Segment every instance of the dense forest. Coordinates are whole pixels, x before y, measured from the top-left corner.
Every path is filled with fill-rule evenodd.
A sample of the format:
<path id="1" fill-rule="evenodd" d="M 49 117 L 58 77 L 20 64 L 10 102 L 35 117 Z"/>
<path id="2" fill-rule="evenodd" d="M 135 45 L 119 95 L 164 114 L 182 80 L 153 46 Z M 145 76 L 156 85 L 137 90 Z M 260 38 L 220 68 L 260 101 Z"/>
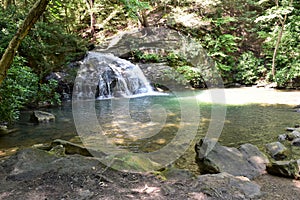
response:
<path id="1" fill-rule="evenodd" d="M 232 84 L 251 85 L 265 83 L 276 83 L 277 88 L 291 88 L 296 89 L 300 87 L 300 2 L 296 0 L 262 0 L 258 1 L 248 0 L 156 0 L 149 1 L 141 0 L 72 0 L 68 1 L 60 0 L 52 0 L 19 47 L 5 79 L 1 84 L 0 91 L 0 122 L 12 121 L 18 118 L 19 111 L 23 106 L 56 105 L 61 103 L 61 98 L 57 90 L 58 82 L 48 77 L 53 72 L 66 72 L 71 83 L 76 74 L 76 68 L 72 67 L 72 62 L 82 59 L 87 51 L 100 44 L 122 31 L 134 28 L 153 27 L 167 27 L 192 37 L 207 50 L 208 55 L 212 57 L 224 81 L 228 85 Z M 3 55 L 9 43 L 36 1 L 30 0 L 2 0 L 0 11 L 0 54 Z M 152 58 L 160 55 L 144 55 L 143 59 Z M 191 79 L 197 78 L 199 72 L 189 75 Z"/>

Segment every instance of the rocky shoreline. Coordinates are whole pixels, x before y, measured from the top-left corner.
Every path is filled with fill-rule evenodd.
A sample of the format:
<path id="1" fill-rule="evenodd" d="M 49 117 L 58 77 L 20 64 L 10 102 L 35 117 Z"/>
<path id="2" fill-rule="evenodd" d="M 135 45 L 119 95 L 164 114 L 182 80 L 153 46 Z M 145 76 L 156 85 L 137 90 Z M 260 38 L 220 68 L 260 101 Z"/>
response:
<path id="1" fill-rule="evenodd" d="M 272 199 L 280 197 L 280 199 L 293 199 L 300 194 L 300 181 L 293 179 L 272 176 L 267 174 L 268 168 L 273 161 L 270 162 L 266 155 L 259 151 L 255 145 L 245 144 L 238 148 L 229 148 L 216 143 L 212 151 L 207 154 L 201 154 L 209 144 L 210 140 L 202 140 L 196 146 L 197 155 L 196 160 L 202 175 L 195 175 L 187 170 L 179 169 L 172 166 L 154 172 L 140 173 L 127 172 L 115 170 L 102 164 L 98 159 L 87 153 L 90 151 L 82 146 L 61 140 L 54 140 L 51 145 L 38 145 L 18 151 L 13 155 L 0 161 L 0 199 Z M 294 171 L 290 178 L 296 178 Z M 273 180 L 281 180 L 274 183 Z M 291 190 L 290 193 L 284 190 Z"/>

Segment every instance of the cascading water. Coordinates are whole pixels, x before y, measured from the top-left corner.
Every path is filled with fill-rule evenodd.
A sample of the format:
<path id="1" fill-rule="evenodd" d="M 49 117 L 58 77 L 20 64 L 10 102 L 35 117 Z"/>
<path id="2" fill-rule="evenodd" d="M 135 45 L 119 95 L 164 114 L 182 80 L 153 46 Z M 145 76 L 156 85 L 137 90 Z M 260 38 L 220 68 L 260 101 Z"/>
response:
<path id="1" fill-rule="evenodd" d="M 127 60 L 121 59 L 110 54 L 104 54 L 96 52 L 88 52 L 87 56 L 82 63 L 75 82 L 74 91 L 73 95 L 78 98 L 82 98 L 85 99 L 95 97 L 98 99 L 102 99 L 114 97 L 129 97 L 141 95 L 154 95 L 159 93 L 153 91 L 153 89 L 141 70 L 138 66 L 133 64 Z"/>

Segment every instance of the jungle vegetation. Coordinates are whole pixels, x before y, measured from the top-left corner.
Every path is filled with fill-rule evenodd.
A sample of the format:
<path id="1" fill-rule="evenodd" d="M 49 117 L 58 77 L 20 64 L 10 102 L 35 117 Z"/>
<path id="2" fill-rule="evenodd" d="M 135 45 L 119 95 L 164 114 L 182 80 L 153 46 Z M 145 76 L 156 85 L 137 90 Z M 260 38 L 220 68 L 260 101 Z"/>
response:
<path id="1" fill-rule="evenodd" d="M 60 97 L 56 91 L 57 81 L 45 78 L 52 72 L 70 70 L 70 63 L 82 59 L 86 51 L 94 46 L 99 44 L 121 31 L 136 27 L 166 26 L 190 36 L 202 44 L 214 61 L 222 76 L 225 83 L 238 83 L 244 85 L 252 85 L 261 82 L 275 82 L 279 88 L 300 88 L 300 4 L 299 0 L 184 0 L 68 0 L 52 0 L 47 2 L 47 6 L 19 45 L 11 64 L 0 67 L 1 73 L 6 76 L 0 87 L 0 122 L 12 121 L 18 118 L 19 110 L 28 105 L 36 105 L 45 104 L 56 105 L 60 103 Z M 36 1 L 32 0 L 0 0 L 0 54 L 3 59 L 5 51 L 29 14 Z M 192 74 L 188 66 L 183 65 L 179 69 L 184 68 L 183 73 L 188 70 L 191 81 L 197 78 L 200 74 Z M 159 55 L 140 55 L 143 60 L 149 58 L 159 61 Z M 6 73 L 2 72 L 4 68 L 8 69 Z"/>

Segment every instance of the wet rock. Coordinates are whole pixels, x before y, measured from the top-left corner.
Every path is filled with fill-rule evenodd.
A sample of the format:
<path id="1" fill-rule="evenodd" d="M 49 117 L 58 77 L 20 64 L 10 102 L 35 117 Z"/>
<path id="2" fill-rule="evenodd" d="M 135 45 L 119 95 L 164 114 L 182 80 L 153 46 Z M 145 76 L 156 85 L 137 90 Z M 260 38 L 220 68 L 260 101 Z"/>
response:
<path id="1" fill-rule="evenodd" d="M 290 143 L 294 146 L 300 146 L 300 138 L 296 138 Z"/>
<path id="2" fill-rule="evenodd" d="M 209 196 L 213 199 L 233 199 L 237 200 L 246 199 L 257 199 L 263 195 L 260 190 L 260 186 L 255 183 L 251 182 L 248 178 L 244 177 L 236 177 L 230 174 L 224 172 L 222 173 L 216 174 L 202 175 L 198 178 L 196 186 L 203 193 Z"/>
<path id="3" fill-rule="evenodd" d="M 104 157 L 100 159 L 102 163 L 108 164 L 112 168 L 116 170 L 122 171 L 133 172 L 144 172 L 155 171 L 159 170 L 163 168 L 163 166 L 158 163 L 155 162 L 150 159 L 140 155 L 132 153 L 124 153 L 126 154 L 109 155 L 111 156 Z"/>
<path id="4" fill-rule="evenodd" d="M 60 95 L 62 100 L 67 101 L 67 100 L 71 100 L 72 90 L 74 84 L 73 81 L 75 79 L 70 73 L 62 72 L 51 72 L 46 78 L 47 81 L 49 81 L 52 79 L 56 80 L 58 82 L 58 86 L 56 90 Z M 74 62 L 69 66 L 71 69 L 72 65 L 71 67 L 72 64 L 74 68 L 79 68 L 79 63 Z"/>
<path id="5" fill-rule="evenodd" d="M 6 131 L 7 130 L 7 126 L 5 125 L 0 125 L 0 131 L 3 131 L 1 130 Z"/>
<path id="6" fill-rule="evenodd" d="M 30 121 L 34 123 L 45 123 L 50 122 L 55 120 L 55 116 L 52 114 L 47 112 L 41 111 L 33 111 L 33 112 L 30 117 Z"/>
<path id="7" fill-rule="evenodd" d="M 65 147 L 64 149 L 63 145 L 58 145 L 54 147 L 49 151 L 49 153 L 53 154 L 57 156 L 65 156 Z"/>
<path id="8" fill-rule="evenodd" d="M 60 145 L 64 147 L 65 154 L 78 154 L 84 156 L 93 157 L 101 157 L 105 156 L 105 154 L 101 152 L 91 149 L 89 149 L 83 146 L 67 141 L 59 139 L 55 139 L 51 144 L 52 149 L 53 148 Z"/>
<path id="9" fill-rule="evenodd" d="M 267 171 L 269 174 L 286 177 L 291 178 L 298 178 L 299 176 L 299 169 L 298 162 L 295 160 L 291 160 L 293 161 L 277 161 L 273 162 L 268 165 L 267 166 Z"/>
<path id="10" fill-rule="evenodd" d="M 217 142 L 213 148 L 207 155 L 203 154 L 203 149 L 207 148 L 207 146 L 210 146 L 211 140 L 201 140 L 196 146 L 196 152 L 197 154 L 196 159 L 199 169 L 202 174 L 209 173 L 215 173 L 226 172 L 236 176 L 244 176 L 252 179 L 264 173 L 265 173 L 266 163 L 268 163 L 268 160 L 265 155 L 258 150 L 258 148 L 250 144 L 242 145 L 239 149 L 222 146 Z"/>
<path id="11" fill-rule="evenodd" d="M 287 134 L 282 134 L 278 136 L 278 141 L 285 141 L 287 138 Z"/>
<path id="12" fill-rule="evenodd" d="M 296 138 L 300 138 L 300 132 L 296 130 L 293 131 L 286 134 L 287 135 L 287 139 L 290 140 L 290 141 L 295 139 Z"/>
<path id="13" fill-rule="evenodd" d="M 274 142 L 266 144 L 266 147 L 267 151 L 271 157 L 275 159 L 276 160 L 281 160 L 287 157 L 288 155 L 288 150 L 284 145 L 279 142 Z"/>
<path id="14" fill-rule="evenodd" d="M 298 127 L 292 128 L 294 127 L 288 127 L 287 126 L 286 131 L 291 131 L 289 132 L 296 131 L 300 132 L 300 128 Z"/>
<path id="15" fill-rule="evenodd" d="M 8 133 L 8 129 L 7 126 L 3 125 L 0 125 L 0 135 L 4 135 Z"/>

